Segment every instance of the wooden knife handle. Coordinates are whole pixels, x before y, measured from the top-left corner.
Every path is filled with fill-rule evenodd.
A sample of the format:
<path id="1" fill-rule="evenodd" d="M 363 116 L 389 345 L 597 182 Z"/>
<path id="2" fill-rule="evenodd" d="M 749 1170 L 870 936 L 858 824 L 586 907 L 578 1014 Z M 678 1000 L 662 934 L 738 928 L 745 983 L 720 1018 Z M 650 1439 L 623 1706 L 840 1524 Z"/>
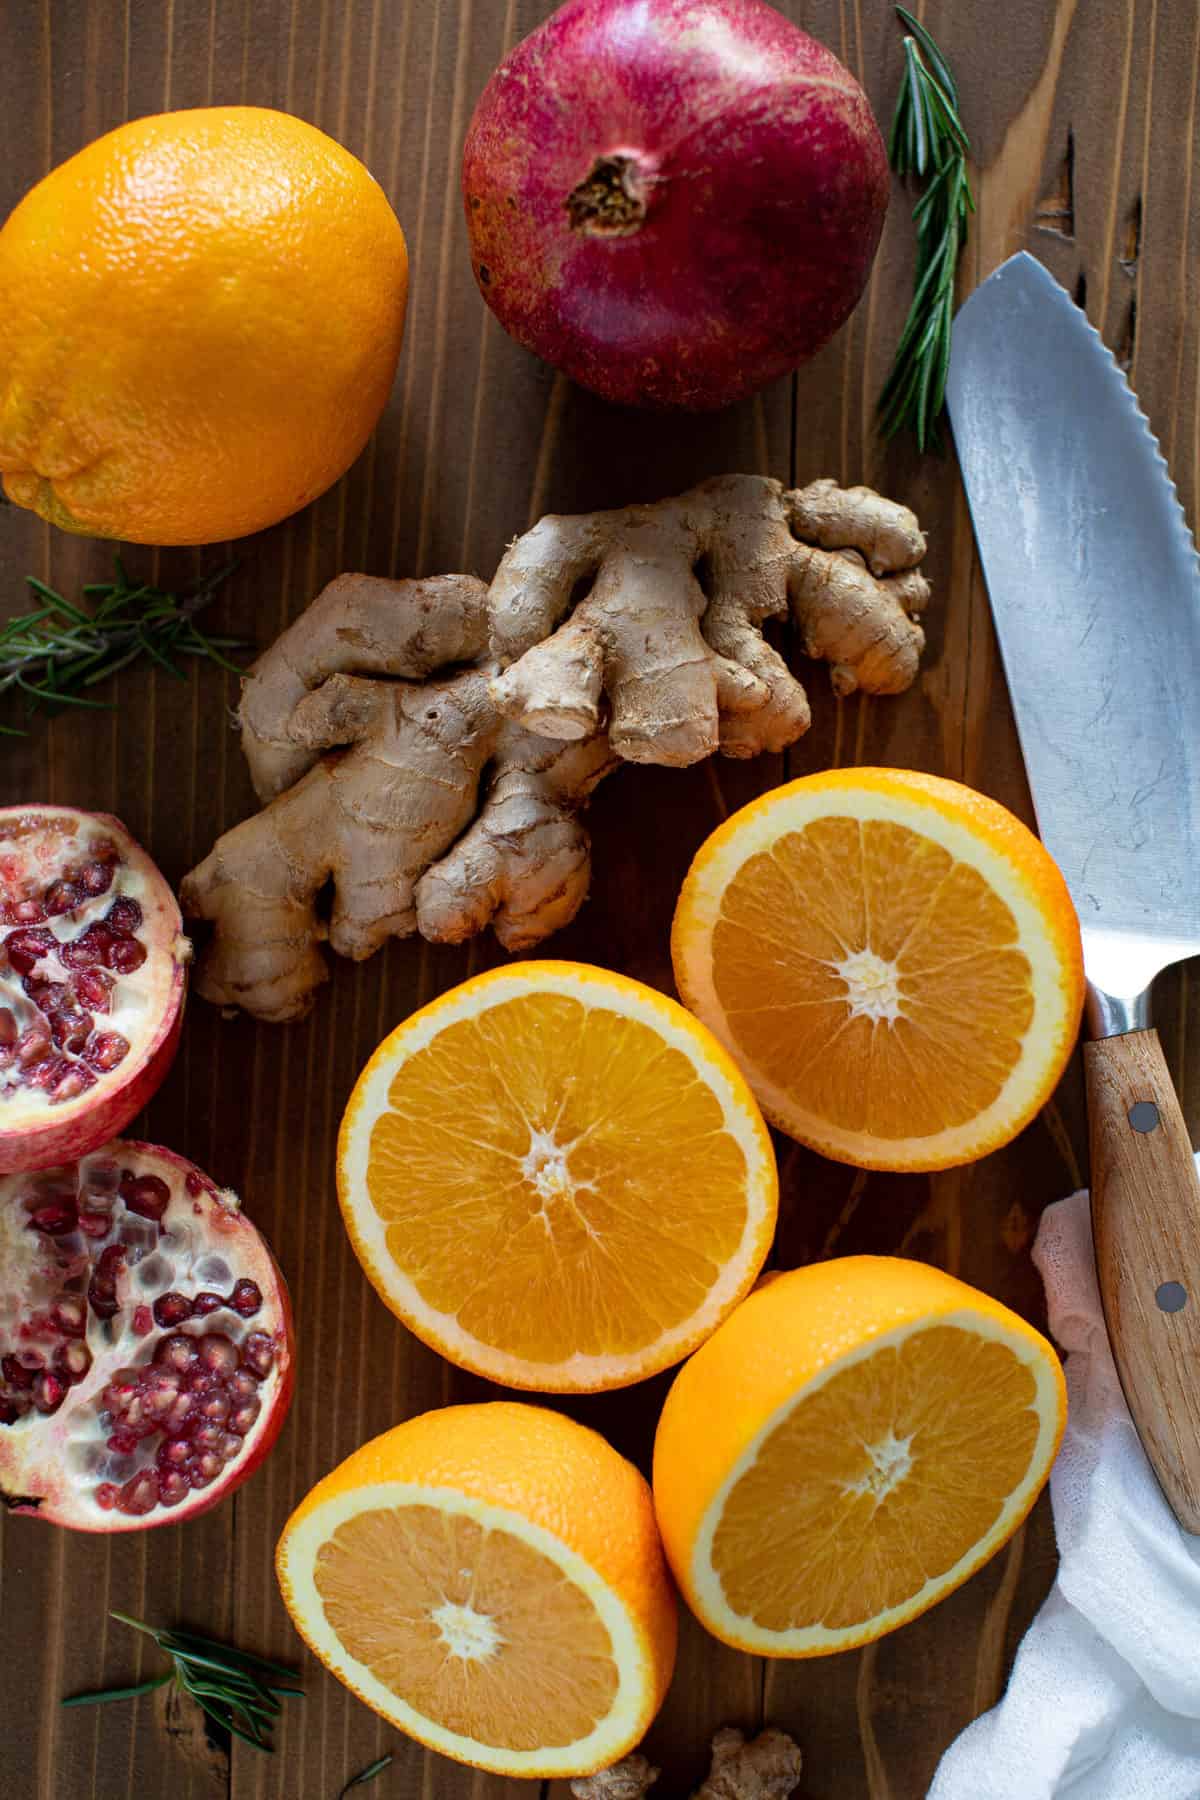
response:
<path id="1" fill-rule="evenodd" d="M 1186 1126 L 1155 1030 L 1144 1030 L 1091 1041 L 1084 1046 L 1091 1152 L 1091 1202 L 1098 1277 L 1115 1361 L 1138 1434 L 1174 1514 L 1187 1531 L 1200 1534 L 1200 1186 Z"/>

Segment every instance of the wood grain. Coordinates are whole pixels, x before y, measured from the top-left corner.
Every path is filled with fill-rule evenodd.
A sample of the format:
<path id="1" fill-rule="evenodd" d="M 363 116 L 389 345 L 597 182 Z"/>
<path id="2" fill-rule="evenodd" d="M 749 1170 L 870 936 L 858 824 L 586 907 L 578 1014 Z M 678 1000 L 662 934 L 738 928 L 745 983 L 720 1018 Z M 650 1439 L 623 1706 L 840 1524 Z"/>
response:
<path id="1" fill-rule="evenodd" d="M 414 278 L 406 343 L 392 402 L 372 444 L 343 482 L 303 515 L 245 544 L 218 623 L 265 644 L 341 568 L 408 574 L 463 568 L 489 575 L 507 539 L 547 509 L 575 510 L 667 495 L 706 475 L 747 468 L 805 481 L 821 473 L 870 482 L 914 506 L 931 534 L 931 646 L 920 685 L 900 700 L 833 700 L 823 670 L 810 671 L 814 729 L 789 757 L 676 772 L 630 768 L 601 788 L 592 815 L 597 852 L 593 900 L 554 951 L 606 963 L 668 988 L 667 930 L 675 892 L 695 846 L 724 814 L 771 783 L 831 761 L 909 764 L 970 781 L 1032 817 L 954 461 L 879 442 L 872 413 L 910 293 L 912 238 L 906 197 L 897 191 L 870 290 L 845 331 L 798 376 L 718 418 L 678 422 L 619 413 L 571 387 L 508 340 L 483 309 L 470 274 L 456 188 L 458 149 L 474 100 L 503 51 L 550 10 L 549 0 L 0 0 L 0 216 L 46 169 L 122 119 L 163 108 L 240 100 L 290 109 L 327 129 L 365 159 L 387 189 L 409 236 Z M 297 1302 L 302 1358 L 297 1400 L 280 1447 L 245 1490 L 208 1519 L 110 1543 L 57 1534 L 24 1518 L 0 1524 L 0 1793 L 15 1800 L 332 1800 L 350 1774 L 387 1749 L 396 1760 L 366 1795 L 501 1800 L 510 1785 L 437 1760 L 386 1728 L 302 1654 L 275 1593 L 270 1552 L 288 1509 L 316 1478 L 365 1438 L 418 1409 L 487 1392 L 403 1334 L 362 1278 L 337 1217 L 331 1177 L 335 1125 L 358 1069 L 386 1030 L 424 1000 L 500 956 L 490 940 L 459 952 L 406 942 L 359 968 L 342 965 L 305 1025 L 281 1031 L 192 1007 L 180 1060 L 142 1125 L 235 1187 L 280 1254 Z M 1029 247 L 1085 302 L 1093 321 L 1128 364 L 1194 521 L 1200 496 L 1197 95 L 1200 15 L 1193 0 L 1009 0 L 930 0 L 918 9 L 953 60 L 978 154 L 978 214 L 963 273 L 963 292 L 1014 248 Z M 650 1743 L 669 1796 L 697 1777 L 709 1733 L 723 1722 L 784 1724 L 804 1745 L 806 1800 L 918 1800 L 949 1738 L 999 1694 L 1014 1647 L 1052 1578 L 1053 1538 L 1044 1502 L 1009 1548 L 946 1604 L 871 1650 L 800 1664 L 766 1664 L 722 1650 L 686 1624 L 678 1678 Z M 1049 1110 L 1006 1151 L 972 1168 L 927 1178 L 855 1174 L 780 1140 L 784 1203 L 776 1257 L 784 1265 L 853 1250 L 900 1251 L 941 1263 L 1036 1318 L 1042 1301 L 1027 1249 L 1042 1206 L 1075 1185 L 1086 1162 L 1081 1076 L 1075 1067 Z M 201 668 L 182 687 L 145 670 L 120 678 L 113 714 L 61 719 L 4 744 L 0 802 L 39 797 L 117 811 L 176 881 L 253 800 L 227 719 L 234 683 Z M 144 1671 L 141 1645 L 105 1620 L 110 1605 L 161 1622 L 176 1620 L 294 1659 L 308 1687 L 270 1759 L 168 1732 L 150 1704 L 60 1713 L 59 1695 Z M 785 0 L 784 10 L 842 55 L 887 120 L 900 71 L 900 35 L 886 0 Z M 0 605 L 16 611 L 27 571 L 69 589 L 106 571 L 109 553 L 9 509 L 0 513 Z M 1159 1023 L 1189 1121 L 1200 1119 L 1200 1026 L 1184 969 L 1161 984 Z M 664 1382 L 570 1406 L 645 1465 Z M 226 559 L 222 546 L 199 552 L 130 552 L 132 567 L 161 581 L 184 581 Z"/>
<path id="2" fill-rule="evenodd" d="M 1090 1042 L 1083 1049 L 1088 1099 L 1093 1223 L 1099 1284 L 1115 1359 L 1141 1440 L 1180 1523 L 1191 1532 L 1200 1532 L 1200 1399 L 1194 1373 L 1200 1362 L 1200 1186 L 1187 1129 L 1155 1030 L 1146 1030 Z"/>

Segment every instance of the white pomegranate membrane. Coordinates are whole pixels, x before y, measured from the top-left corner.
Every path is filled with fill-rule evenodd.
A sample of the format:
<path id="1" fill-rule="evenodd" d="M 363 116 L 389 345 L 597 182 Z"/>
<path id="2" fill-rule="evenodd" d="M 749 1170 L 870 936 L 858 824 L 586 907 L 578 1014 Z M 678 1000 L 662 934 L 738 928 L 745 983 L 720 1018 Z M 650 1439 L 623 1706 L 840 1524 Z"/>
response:
<path id="1" fill-rule="evenodd" d="M 246 1477 L 274 1441 L 287 1410 L 292 1383 L 290 1315 L 284 1283 L 264 1243 L 235 1201 L 184 1160 L 153 1146 L 117 1141 L 75 1163 L 0 1181 L 0 1491 L 10 1507 L 84 1529 L 118 1530 L 150 1525 L 206 1509 Z"/>
<path id="2" fill-rule="evenodd" d="M 34 806 L 0 810 L 0 1171 L 37 1167 L 88 1151 L 120 1130 L 158 1087 L 174 1055 L 182 1006 L 188 945 L 172 893 L 157 870 L 116 819 L 63 808 Z"/>

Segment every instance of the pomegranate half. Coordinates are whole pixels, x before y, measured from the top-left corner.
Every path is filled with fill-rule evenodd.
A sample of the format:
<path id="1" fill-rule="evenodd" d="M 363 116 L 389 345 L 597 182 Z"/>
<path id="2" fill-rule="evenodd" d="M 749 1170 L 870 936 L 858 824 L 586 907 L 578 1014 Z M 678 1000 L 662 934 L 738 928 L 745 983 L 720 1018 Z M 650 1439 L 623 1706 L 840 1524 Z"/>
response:
<path id="1" fill-rule="evenodd" d="M 877 248 L 889 195 L 887 156 L 870 104 L 840 60 L 762 0 L 569 0 L 504 58 L 478 102 L 463 149 L 462 184 L 474 271 L 483 297 L 510 335 L 579 383 L 620 404 L 700 410 L 722 407 L 796 367 L 828 340 L 859 300 Z"/>
<path id="2" fill-rule="evenodd" d="M 118 1134 L 160 1086 L 177 1050 L 190 948 L 174 896 L 158 869 L 115 817 L 40 803 L 0 809 L 0 1174 L 37 1168 L 79 1157 Z"/>
<path id="3" fill-rule="evenodd" d="M 74 1163 L 0 1180 L 0 1498 L 11 1510 L 75 1528 L 103 1532 L 144 1528 L 204 1512 L 237 1487 L 265 1456 L 279 1433 L 291 1399 L 294 1354 L 290 1306 L 284 1279 L 263 1239 L 230 1194 L 170 1149 L 118 1140 Z"/>

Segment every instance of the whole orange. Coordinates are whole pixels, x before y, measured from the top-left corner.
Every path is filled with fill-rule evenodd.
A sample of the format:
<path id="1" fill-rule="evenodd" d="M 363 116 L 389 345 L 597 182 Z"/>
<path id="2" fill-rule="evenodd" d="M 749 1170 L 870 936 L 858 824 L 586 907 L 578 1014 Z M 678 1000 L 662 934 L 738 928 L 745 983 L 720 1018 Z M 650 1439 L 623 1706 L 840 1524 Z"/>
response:
<path id="1" fill-rule="evenodd" d="M 403 232 L 381 188 L 355 156 L 304 120 L 272 110 L 237 106 L 164 113 L 122 125 L 59 166 L 25 196 L 0 231 L 0 470 L 8 497 L 67 530 L 143 543 L 192 544 L 235 538 L 286 518 L 328 488 L 361 451 L 388 397 L 401 344 L 407 289 L 407 256 Z"/>

